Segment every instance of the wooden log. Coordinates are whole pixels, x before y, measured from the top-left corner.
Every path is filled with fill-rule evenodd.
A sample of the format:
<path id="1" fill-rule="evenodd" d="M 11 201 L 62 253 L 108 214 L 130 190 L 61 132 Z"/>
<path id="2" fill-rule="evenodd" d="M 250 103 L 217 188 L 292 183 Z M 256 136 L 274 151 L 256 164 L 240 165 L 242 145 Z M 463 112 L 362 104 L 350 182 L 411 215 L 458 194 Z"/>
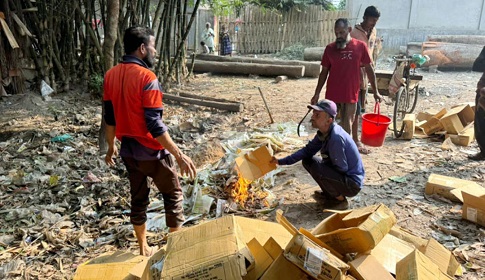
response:
<path id="1" fill-rule="evenodd" d="M 456 43 L 465 44 L 485 45 L 485 36 L 481 35 L 430 35 L 427 37 L 427 41 L 436 42 Z"/>
<path id="2" fill-rule="evenodd" d="M 200 54 L 196 56 L 196 59 L 201 60 L 211 61 L 226 62 L 232 62 L 255 63 L 260 64 L 283 65 L 300 65 L 305 66 L 305 70 L 304 75 L 306 77 L 318 77 L 320 73 L 321 67 L 320 63 L 316 62 L 303 61 L 295 60 L 282 60 L 266 59 L 246 57 L 237 57 L 217 56 L 205 54 Z"/>
<path id="3" fill-rule="evenodd" d="M 7 23 L 4 19 L 0 17 L 0 23 L 3 30 L 12 49 L 19 48 L 19 46 L 16 40 Z"/>
<path id="4" fill-rule="evenodd" d="M 423 67 L 437 65 L 439 69 L 457 69 L 466 70 L 472 68 L 473 63 L 480 53 L 483 47 L 483 45 L 437 42 L 424 42 L 422 54 L 430 56 L 430 61 L 424 64 Z"/>
<path id="5" fill-rule="evenodd" d="M 216 62 L 210 61 L 196 60 L 194 64 L 193 72 L 208 72 L 230 74 L 244 74 L 249 75 L 249 74 L 265 76 L 275 76 L 284 75 L 295 78 L 299 78 L 303 77 L 305 67 L 296 65 L 277 65 L 263 64 L 249 63 L 227 62 Z M 188 65 L 189 69 L 192 65 Z"/>
<path id="6" fill-rule="evenodd" d="M 305 48 L 304 51 L 304 60 L 307 61 L 321 61 L 325 48 L 326 47 L 314 47 L 310 48 Z"/>
<path id="7" fill-rule="evenodd" d="M 232 112 L 239 112 L 243 111 L 244 107 L 242 103 L 228 101 L 226 99 L 225 102 L 219 101 L 217 99 L 206 97 L 202 97 L 185 93 L 185 96 L 175 95 L 167 93 L 164 93 L 163 98 L 165 100 L 169 100 L 187 103 L 192 104 L 224 110 Z"/>

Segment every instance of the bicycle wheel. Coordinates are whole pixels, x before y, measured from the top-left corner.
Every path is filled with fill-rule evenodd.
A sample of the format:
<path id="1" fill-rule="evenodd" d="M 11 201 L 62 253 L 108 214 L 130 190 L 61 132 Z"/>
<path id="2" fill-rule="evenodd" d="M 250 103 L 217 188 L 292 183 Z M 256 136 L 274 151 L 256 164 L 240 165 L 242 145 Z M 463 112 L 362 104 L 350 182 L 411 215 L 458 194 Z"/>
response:
<path id="1" fill-rule="evenodd" d="M 417 84 L 414 89 L 409 92 L 409 102 L 408 106 L 410 106 L 410 108 L 408 108 L 407 113 L 412 113 L 414 110 L 417 104 L 418 97 L 419 93 L 419 87 Z"/>
<path id="2" fill-rule="evenodd" d="M 402 136 L 404 128 L 403 120 L 406 114 L 407 108 L 408 97 L 408 93 L 406 87 L 402 86 L 399 90 L 396 95 L 396 98 L 394 106 L 393 123 L 394 134 L 396 138 L 400 138 Z"/>

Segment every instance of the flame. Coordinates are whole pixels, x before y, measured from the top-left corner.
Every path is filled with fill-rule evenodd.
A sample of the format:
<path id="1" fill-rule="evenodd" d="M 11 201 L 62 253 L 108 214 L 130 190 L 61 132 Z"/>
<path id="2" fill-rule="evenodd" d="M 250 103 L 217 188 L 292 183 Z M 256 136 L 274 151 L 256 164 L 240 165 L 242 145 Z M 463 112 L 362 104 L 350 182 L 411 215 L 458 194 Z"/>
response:
<path id="1" fill-rule="evenodd" d="M 244 209 L 249 208 L 247 207 L 254 208 L 265 208 L 270 207 L 269 202 L 265 199 L 268 195 L 267 191 L 261 190 L 254 190 L 251 185 L 251 181 L 246 179 L 238 174 L 238 180 L 234 184 L 231 190 L 230 195 L 239 206 Z"/>

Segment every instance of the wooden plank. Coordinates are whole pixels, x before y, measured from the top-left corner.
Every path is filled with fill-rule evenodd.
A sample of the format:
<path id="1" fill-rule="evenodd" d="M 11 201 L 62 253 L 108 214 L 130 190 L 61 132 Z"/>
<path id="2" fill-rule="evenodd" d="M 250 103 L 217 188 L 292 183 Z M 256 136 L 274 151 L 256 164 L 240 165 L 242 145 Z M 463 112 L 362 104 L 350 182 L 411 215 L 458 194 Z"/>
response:
<path id="1" fill-rule="evenodd" d="M 7 23 L 3 18 L 0 18 L 0 24 L 7 38 L 12 49 L 19 48 L 19 46 Z"/>

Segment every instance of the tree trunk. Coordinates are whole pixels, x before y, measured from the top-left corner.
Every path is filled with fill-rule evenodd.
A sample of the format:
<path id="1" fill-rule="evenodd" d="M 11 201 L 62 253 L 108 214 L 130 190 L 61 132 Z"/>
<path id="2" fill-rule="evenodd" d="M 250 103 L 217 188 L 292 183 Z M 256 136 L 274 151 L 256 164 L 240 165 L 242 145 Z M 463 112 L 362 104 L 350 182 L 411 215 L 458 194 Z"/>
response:
<path id="1" fill-rule="evenodd" d="M 107 21 L 105 25 L 105 37 L 103 46 L 104 62 L 104 70 L 106 71 L 113 67 L 114 63 L 114 48 L 117 38 L 118 29 L 119 9 L 120 5 L 119 0 L 107 0 Z M 105 139 L 106 124 L 104 119 L 104 115 L 105 109 L 102 105 L 102 117 L 98 140 L 99 150 L 101 154 L 106 153 L 108 148 L 106 138 Z"/>
<path id="2" fill-rule="evenodd" d="M 430 56 L 430 61 L 423 66 L 430 66 L 437 65 L 439 69 L 463 69 L 463 70 L 472 68 L 473 63 L 480 53 L 484 45 L 462 44 L 455 43 L 433 42 L 425 42 L 423 45 L 423 50 L 422 54 Z"/>
<path id="3" fill-rule="evenodd" d="M 194 72 L 208 72 L 230 74 L 244 74 L 249 75 L 249 74 L 265 76 L 270 76 L 274 77 L 284 75 L 295 78 L 300 78 L 303 76 L 305 68 L 304 66 L 280 65 L 260 64 L 250 63 L 226 62 L 214 62 L 210 61 L 196 60 L 194 66 Z"/>
<path id="4" fill-rule="evenodd" d="M 304 53 L 304 60 L 307 61 L 321 61 L 325 48 L 326 47 L 314 47 L 310 48 L 305 48 Z"/>
<path id="5" fill-rule="evenodd" d="M 320 62 L 313 62 L 293 60 L 281 60 L 265 59 L 245 57 L 237 57 L 217 56 L 205 54 L 196 55 L 196 59 L 201 60 L 211 61 L 226 62 L 233 62 L 254 63 L 259 64 L 282 65 L 300 65 L 305 67 L 304 76 L 307 77 L 318 77 L 320 73 L 321 67 Z"/>
<path id="6" fill-rule="evenodd" d="M 479 35 L 430 35 L 427 37 L 427 41 L 436 42 L 456 43 L 467 44 L 481 45 L 485 45 L 485 36 Z"/>

